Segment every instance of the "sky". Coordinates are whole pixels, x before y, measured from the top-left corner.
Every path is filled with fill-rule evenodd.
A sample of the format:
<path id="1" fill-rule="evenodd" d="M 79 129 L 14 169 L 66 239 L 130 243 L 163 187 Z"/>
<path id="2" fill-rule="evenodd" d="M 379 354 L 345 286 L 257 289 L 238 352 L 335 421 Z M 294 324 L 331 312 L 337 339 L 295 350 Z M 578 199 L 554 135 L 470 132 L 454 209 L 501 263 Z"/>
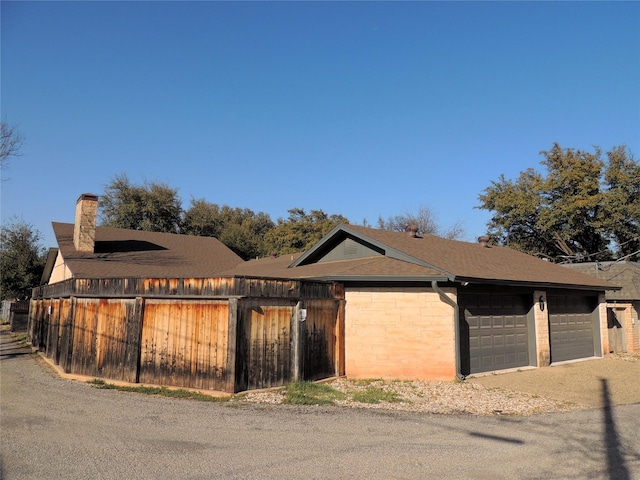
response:
<path id="1" fill-rule="evenodd" d="M 2 172 L 0 217 L 4 226 L 20 219 L 40 232 L 44 247 L 56 246 L 50 222 L 73 222 L 77 197 L 86 192 L 100 195 L 114 178 L 125 173 L 133 184 L 163 183 L 177 190 L 185 210 L 193 199 L 266 213 L 274 220 L 288 217 L 288 209 L 318 210 L 347 217 L 351 223 L 376 225 L 379 219 L 430 208 L 443 230 L 460 222 L 469 242 L 484 234 L 492 212 L 478 209 L 480 194 L 502 175 L 511 180 L 530 167 L 543 172 L 541 152 L 557 142 L 563 147 L 592 151 L 625 145 L 637 159 L 640 155 L 640 2 L 221 2 L 205 1 L 183 2 L 13 2 L 0 2 L 1 25 L 0 105 L 2 120 L 18 128 L 25 140 L 21 153 Z"/>

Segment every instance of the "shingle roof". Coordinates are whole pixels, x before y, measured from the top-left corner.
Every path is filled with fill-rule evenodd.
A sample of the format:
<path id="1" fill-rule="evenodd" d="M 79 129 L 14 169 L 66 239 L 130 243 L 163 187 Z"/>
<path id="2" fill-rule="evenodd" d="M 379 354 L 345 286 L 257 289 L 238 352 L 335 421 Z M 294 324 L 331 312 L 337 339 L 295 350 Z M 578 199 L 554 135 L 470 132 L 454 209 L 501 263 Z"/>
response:
<path id="1" fill-rule="evenodd" d="M 640 262 L 622 261 L 617 262 L 609 261 L 607 262 L 592 262 L 572 264 L 567 264 L 563 266 L 576 271 L 581 272 L 606 281 L 621 287 L 621 290 L 606 290 L 606 300 L 622 300 L 635 301 L 640 300 Z"/>
<path id="2" fill-rule="evenodd" d="M 346 281 L 350 278 L 356 280 L 368 279 L 374 280 L 398 278 L 432 280 L 468 281 L 530 285 L 549 285 L 567 288 L 582 288 L 603 290 L 612 286 L 604 280 L 592 277 L 505 247 L 493 246 L 486 247 L 479 244 L 445 239 L 430 235 L 414 237 L 403 233 L 351 225 L 342 225 L 335 228 L 310 250 L 302 254 L 250 261 L 233 269 L 233 274 L 298 278 L 338 279 Z M 348 238 L 373 246 L 383 252 L 383 256 L 315 263 L 343 238 Z"/>
<path id="3" fill-rule="evenodd" d="M 117 228 L 97 227 L 94 253 L 77 252 L 73 243 L 74 224 L 52 222 L 53 228 L 58 243 L 59 251 L 75 278 L 120 278 L 124 277 L 169 278 L 205 278 L 219 275 L 221 271 L 229 269 L 243 262 L 241 258 L 215 238 L 131 230 Z"/>
<path id="4" fill-rule="evenodd" d="M 285 255 L 275 258 L 266 258 L 249 261 L 223 273 L 244 276 L 258 276 L 276 278 L 309 278 L 320 279 L 324 277 L 333 280 L 349 279 L 353 280 L 362 279 L 372 280 L 375 276 L 381 279 L 390 280 L 394 278 L 407 280 L 411 277 L 424 280 L 428 277 L 440 280 L 446 280 L 446 277 L 434 269 L 383 256 L 377 257 L 368 257 L 341 261 L 317 263 L 289 268 L 293 261 L 301 256 L 301 252 L 293 255 Z"/>

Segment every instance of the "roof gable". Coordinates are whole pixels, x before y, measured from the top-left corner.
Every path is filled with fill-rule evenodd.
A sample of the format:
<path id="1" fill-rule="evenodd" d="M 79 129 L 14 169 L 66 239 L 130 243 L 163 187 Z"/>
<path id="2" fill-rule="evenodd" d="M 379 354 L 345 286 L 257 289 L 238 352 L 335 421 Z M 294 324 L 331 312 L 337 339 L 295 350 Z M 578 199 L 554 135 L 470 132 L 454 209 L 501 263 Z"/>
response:
<path id="1" fill-rule="evenodd" d="M 317 263 L 345 260 L 350 260 L 360 258 L 372 257 L 384 255 L 385 252 L 352 238 L 346 237 L 333 248 L 322 256 L 318 258 Z"/>
<path id="2" fill-rule="evenodd" d="M 399 245 L 394 246 L 394 242 L 384 238 L 377 238 L 368 233 L 379 231 L 362 227 L 355 227 L 351 225 L 338 225 L 309 250 L 303 254 L 289 266 L 296 267 L 317 263 L 323 259 L 332 258 L 332 253 L 335 252 L 336 246 L 344 245 L 347 241 L 358 246 L 362 252 L 375 252 L 386 257 L 435 270 L 444 275 L 449 276 L 449 273 L 430 263 L 409 253 Z M 390 232 L 398 239 L 400 235 L 409 239 L 409 235 Z"/>

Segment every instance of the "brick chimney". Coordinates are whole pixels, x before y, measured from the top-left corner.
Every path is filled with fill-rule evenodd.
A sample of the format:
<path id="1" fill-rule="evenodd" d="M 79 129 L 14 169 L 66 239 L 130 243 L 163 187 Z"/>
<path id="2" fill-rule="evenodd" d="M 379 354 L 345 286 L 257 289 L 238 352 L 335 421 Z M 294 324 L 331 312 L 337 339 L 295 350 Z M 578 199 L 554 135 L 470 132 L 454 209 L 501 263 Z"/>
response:
<path id="1" fill-rule="evenodd" d="M 80 196 L 77 202 L 74 229 L 74 245 L 76 250 L 84 252 L 94 252 L 97 217 L 98 195 L 84 193 Z"/>

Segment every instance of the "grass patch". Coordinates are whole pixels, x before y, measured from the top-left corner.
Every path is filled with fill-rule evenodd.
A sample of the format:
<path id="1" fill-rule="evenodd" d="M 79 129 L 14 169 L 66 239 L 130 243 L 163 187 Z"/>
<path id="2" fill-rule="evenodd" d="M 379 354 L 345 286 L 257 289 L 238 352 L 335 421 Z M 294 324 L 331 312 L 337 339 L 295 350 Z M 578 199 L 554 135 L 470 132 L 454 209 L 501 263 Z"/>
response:
<path id="1" fill-rule="evenodd" d="M 381 402 L 385 402 L 392 403 L 401 402 L 402 398 L 396 393 L 391 391 L 387 391 L 381 388 L 371 387 L 364 390 L 355 392 L 352 395 L 353 400 L 360 403 L 377 404 Z"/>
<path id="2" fill-rule="evenodd" d="M 336 400 L 340 400 L 345 398 L 344 394 L 326 384 L 319 384 L 311 382 L 296 382 L 284 387 L 285 396 L 284 403 L 291 405 L 332 405 Z"/>
<path id="3" fill-rule="evenodd" d="M 104 389 L 110 389 L 119 391 L 151 395 L 155 395 L 167 397 L 193 400 L 211 402 L 225 402 L 229 400 L 229 396 L 218 397 L 184 389 L 170 389 L 166 387 L 132 386 L 121 386 L 105 382 L 103 379 L 94 379 L 87 382 L 95 388 Z"/>
<path id="4" fill-rule="evenodd" d="M 27 335 L 25 334 L 19 334 L 14 337 L 15 341 L 17 342 L 20 347 L 25 347 L 29 345 L 29 343 L 27 339 Z"/>

